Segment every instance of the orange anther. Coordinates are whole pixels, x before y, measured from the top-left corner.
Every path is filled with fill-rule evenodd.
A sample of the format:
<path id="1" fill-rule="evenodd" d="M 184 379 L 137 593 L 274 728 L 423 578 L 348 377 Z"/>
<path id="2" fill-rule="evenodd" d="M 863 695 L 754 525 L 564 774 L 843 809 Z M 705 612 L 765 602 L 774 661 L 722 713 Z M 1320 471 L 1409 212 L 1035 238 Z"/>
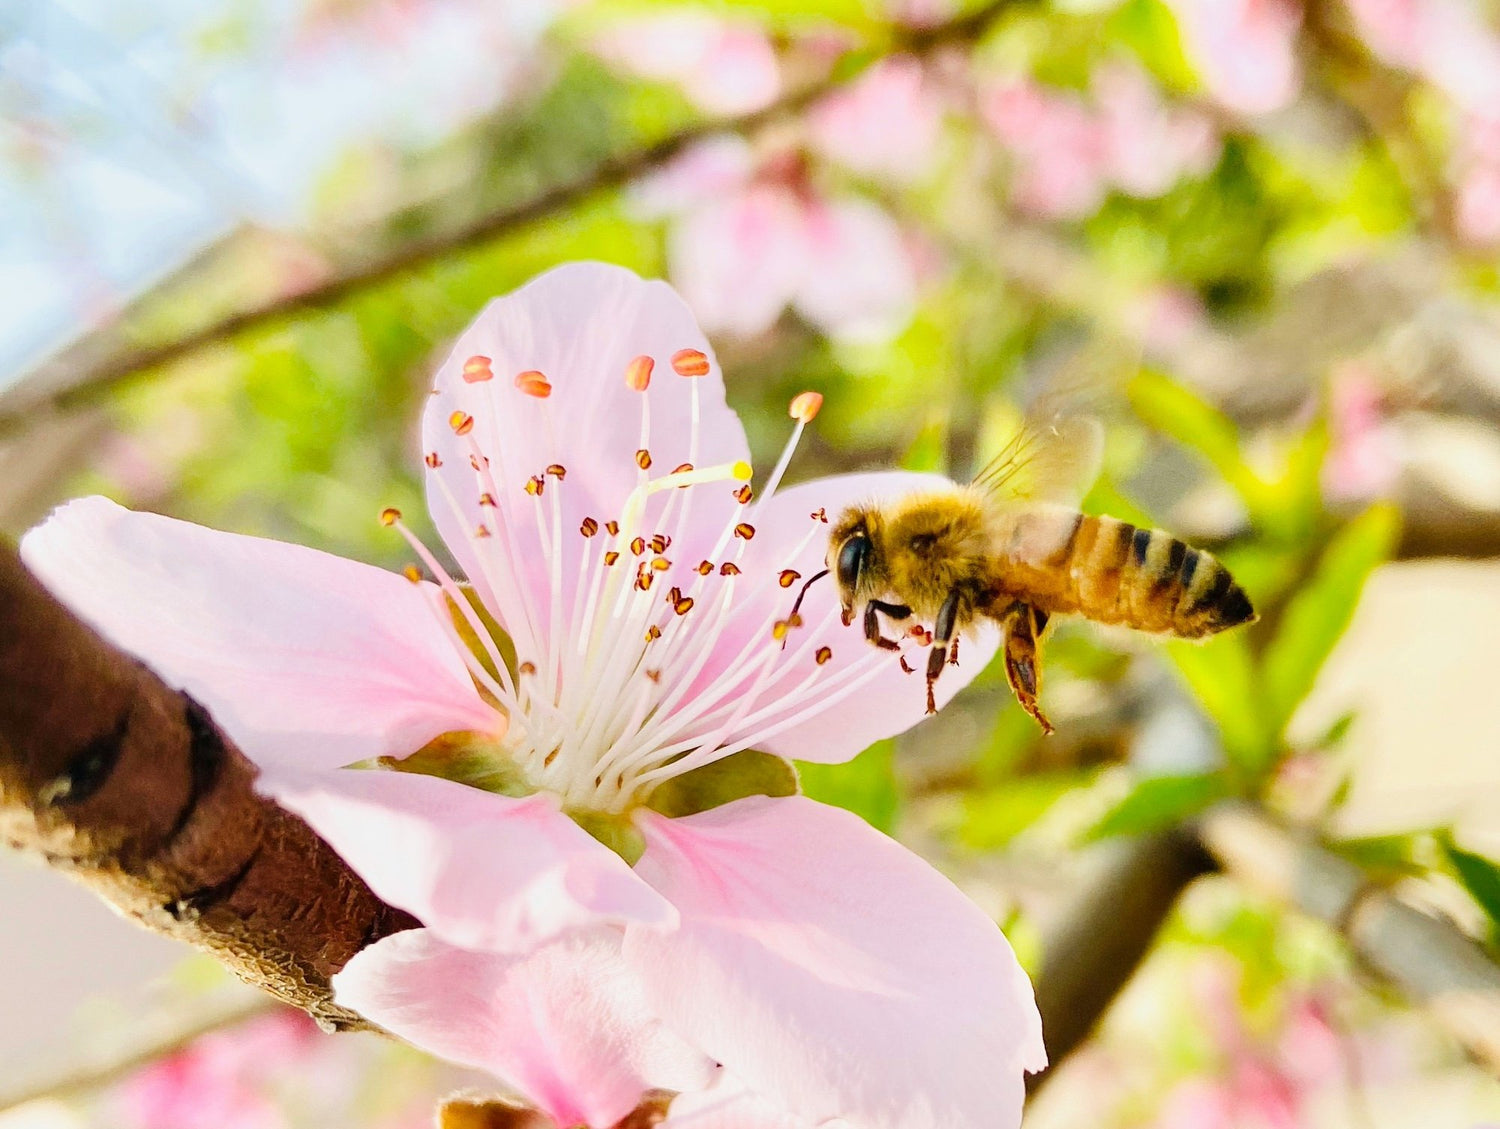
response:
<path id="1" fill-rule="evenodd" d="M 465 382 L 474 383 L 488 381 L 494 377 L 491 358 L 481 355 L 475 355 L 468 358 L 463 367 L 462 375 Z"/>
<path id="2" fill-rule="evenodd" d="M 475 423 L 473 416 L 459 410 L 454 412 L 450 415 L 449 422 L 450 427 L 458 436 L 467 435 L 472 431 Z"/>
<path id="3" fill-rule="evenodd" d="M 566 474 L 566 468 L 561 464 L 549 464 L 544 473 L 550 475 L 556 478 L 560 481 L 564 479 Z"/>
<path id="4" fill-rule="evenodd" d="M 671 361 L 672 367 L 678 375 L 686 377 L 697 377 L 705 375 L 709 372 L 710 363 L 706 354 L 699 350 L 691 348 L 679 350 L 673 354 Z"/>
<path id="5" fill-rule="evenodd" d="M 442 460 L 437 452 L 431 452 L 426 455 L 424 460 L 427 467 L 435 469 L 442 465 Z"/>
<path id="6" fill-rule="evenodd" d="M 497 504 L 492 494 L 485 492 L 480 495 L 478 501 L 481 506 L 495 507 Z"/>
<path id="7" fill-rule="evenodd" d="M 746 483 L 734 491 L 735 498 L 743 505 L 748 504 L 753 496 L 753 492 L 749 483 Z"/>
<path id="8" fill-rule="evenodd" d="M 613 566 L 618 560 L 620 555 L 618 551 L 611 550 L 605 552 L 603 559 L 605 566 Z"/>
<path id="9" fill-rule="evenodd" d="M 832 650 L 827 646 L 823 646 L 818 649 L 815 654 L 815 660 L 818 665 L 826 664 L 832 657 Z"/>
<path id="10" fill-rule="evenodd" d="M 387 527 L 391 527 L 401 520 L 402 516 L 400 509 L 392 507 L 387 507 L 380 512 L 379 519 L 381 525 Z"/>
<path id="11" fill-rule="evenodd" d="M 652 464 L 652 459 L 648 450 L 644 449 L 636 451 L 635 460 L 639 468 L 643 470 L 649 469 Z"/>
<path id="12" fill-rule="evenodd" d="M 585 517 L 582 522 L 580 527 L 580 531 L 583 536 L 587 538 L 592 538 L 598 532 L 599 524 L 596 519 L 589 517 Z"/>
<path id="13" fill-rule="evenodd" d="M 658 626 L 653 624 L 649 626 L 645 634 L 645 641 L 649 643 L 661 637 L 662 632 Z"/>
<path id="14" fill-rule="evenodd" d="M 721 564 L 719 568 L 719 572 L 721 576 L 735 576 L 740 575 L 741 570 L 733 561 L 728 561 Z"/>
<path id="15" fill-rule="evenodd" d="M 751 540 L 755 535 L 756 530 L 751 524 L 742 522 L 736 525 L 734 529 L 734 535 L 747 541 Z"/>
<path id="16" fill-rule="evenodd" d="M 645 392 L 649 386 L 654 364 L 654 359 L 647 355 L 639 355 L 629 362 L 626 368 L 625 381 L 628 388 L 638 392 Z"/>
<path id="17" fill-rule="evenodd" d="M 538 398 L 548 398 L 553 388 L 542 372 L 534 370 L 527 370 L 516 375 L 513 382 L 516 388 L 526 394 Z"/>
<path id="18" fill-rule="evenodd" d="M 697 566 L 696 570 L 700 575 L 705 576 L 711 574 L 714 570 L 714 566 L 711 561 L 705 559 Z"/>
<path id="19" fill-rule="evenodd" d="M 420 583 L 422 579 L 421 571 L 414 565 L 408 564 L 403 569 L 403 576 L 414 584 Z"/>
<path id="20" fill-rule="evenodd" d="M 778 581 L 780 586 L 784 588 L 789 588 L 799 579 L 801 574 L 794 570 L 790 569 L 785 569 L 779 574 Z"/>
<path id="21" fill-rule="evenodd" d="M 804 424 L 809 423 L 814 419 L 821 407 L 824 399 L 821 393 L 810 391 L 805 391 L 794 397 L 790 403 L 789 414 L 791 418 Z"/>

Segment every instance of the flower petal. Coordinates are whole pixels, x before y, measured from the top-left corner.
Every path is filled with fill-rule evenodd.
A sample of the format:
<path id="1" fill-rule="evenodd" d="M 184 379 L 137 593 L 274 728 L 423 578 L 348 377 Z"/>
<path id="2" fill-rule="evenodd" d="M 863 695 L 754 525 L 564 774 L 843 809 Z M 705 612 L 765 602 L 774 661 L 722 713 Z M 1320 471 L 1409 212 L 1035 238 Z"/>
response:
<path id="1" fill-rule="evenodd" d="M 428 497 L 434 521 L 461 566 L 512 635 L 523 657 L 540 661 L 545 644 L 561 639 L 583 569 L 586 539 L 579 531 L 584 519 L 618 520 L 644 472 L 638 469 L 637 451 L 647 449 L 657 476 L 683 463 L 729 463 L 750 458 L 742 427 L 725 402 L 722 378 L 710 346 L 683 301 L 662 281 L 644 281 L 624 268 L 591 261 L 560 266 L 488 305 L 457 343 L 439 372 L 423 421 L 428 466 Z M 688 527 L 717 534 L 736 506 L 729 485 L 721 491 L 692 490 L 695 521 Z M 706 357 L 707 373 L 687 379 L 673 371 L 673 356 L 690 349 Z M 632 391 L 626 384 L 627 368 L 642 355 L 655 362 L 647 392 Z M 649 500 L 641 522 L 647 536 L 658 530 L 670 490 Z M 523 373 L 540 373 L 548 388 L 547 396 L 528 395 L 515 381 Z M 649 406 L 649 436 L 642 442 L 643 405 Z M 532 477 L 541 478 L 542 493 L 527 492 Z M 549 467 L 563 468 L 565 479 L 546 472 Z"/>
<path id="2" fill-rule="evenodd" d="M 910 322 L 916 307 L 916 274 L 913 258 L 906 247 L 899 225 L 884 209 L 864 198 L 848 197 L 826 201 L 812 200 L 803 211 L 803 229 L 809 266 L 798 282 L 794 302 L 799 311 L 834 337 L 850 342 L 878 342 L 892 339 Z"/>
<path id="3" fill-rule="evenodd" d="M 828 577 L 809 588 L 800 613 L 805 626 L 791 632 L 783 652 L 768 637 L 773 621 L 789 614 L 798 589 L 779 585 L 781 571 L 791 569 L 802 582 L 823 568 L 830 529 L 844 507 L 952 485 L 939 476 L 896 471 L 827 477 L 784 490 L 757 505 L 747 518 L 757 530 L 742 557 L 744 595 L 714 641 L 714 651 L 682 708 L 700 710 L 716 702 L 739 703 L 744 707 L 719 744 L 729 747 L 752 738 L 754 747 L 791 758 L 828 763 L 849 760 L 873 742 L 906 730 L 925 717 L 925 652 L 908 639 L 910 675 L 902 669 L 898 656 L 869 646 L 860 624 L 842 625 L 835 583 Z M 948 666 L 936 686 L 937 703 L 944 704 L 986 666 L 998 646 L 999 632 L 985 621 L 961 644 L 960 664 Z M 762 675 L 760 664 L 735 662 L 752 647 L 772 663 Z M 712 739 L 716 726 L 706 721 L 685 731 Z M 887 628 L 899 636 L 908 623 Z"/>
<path id="4" fill-rule="evenodd" d="M 676 911 L 616 856 L 558 811 L 556 798 L 543 794 L 516 800 L 431 776 L 373 770 L 340 770 L 315 774 L 278 773 L 262 779 L 261 788 L 282 805 L 302 816 L 384 900 L 412 912 L 442 940 L 465 947 L 511 953 L 525 952 L 569 930 L 602 921 L 672 925 Z"/>
<path id="5" fill-rule="evenodd" d="M 780 1110 L 728 1078 L 719 1078 L 709 1090 L 682 1094 L 673 1100 L 661 1129 L 846 1129 L 847 1125 L 842 1119 L 820 1122 L 815 1126 L 813 1121 Z"/>
<path id="6" fill-rule="evenodd" d="M 649 845 L 636 870 L 679 908 L 682 924 L 672 933 L 627 929 L 625 956 L 646 982 L 649 998 L 668 1023 L 757 1093 L 813 1122 L 837 1115 L 864 1129 L 1002 1129 L 1018 1125 L 1024 1093 L 1023 1072 L 1045 1065 L 1039 1018 L 1028 981 L 999 928 L 928 864 L 849 813 L 801 797 L 751 798 L 675 821 L 645 812 L 638 821 Z"/>
<path id="7" fill-rule="evenodd" d="M 519 958 L 477 953 L 447 945 L 428 929 L 397 933 L 361 951 L 332 979 L 337 1001 L 428 1052 L 494 1073 L 563 1126 L 610 1126 L 631 1110 L 648 1089 L 696 1090 L 710 1082 L 714 1064 L 667 1029 L 648 1007 L 639 983 L 620 958 L 618 931 L 603 927 L 560 940 Z"/>
<path id="8" fill-rule="evenodd" d="M 256 765 L 329 768 L 374 756 L 411 753 L 444 731 L 503 729 L 504 720 L 481 701 L 429 598 L 431 586 L 415 586 L 399 575 L 304 547 L 223 532 L 148 513 L 134 513 L 100 496 L 68 502 L 22 539 L 22 559 L 56 595 L 118 646 L 140 657 L 168 681 L 201 700 Z"/>

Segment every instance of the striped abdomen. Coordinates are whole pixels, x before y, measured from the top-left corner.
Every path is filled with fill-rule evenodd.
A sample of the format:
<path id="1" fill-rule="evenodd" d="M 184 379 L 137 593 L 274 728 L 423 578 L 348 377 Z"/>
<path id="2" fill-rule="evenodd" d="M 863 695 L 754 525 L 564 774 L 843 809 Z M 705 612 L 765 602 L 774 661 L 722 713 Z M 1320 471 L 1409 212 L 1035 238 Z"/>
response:
<path id="1" fill-rule="evenodd" d="M 1017 548 L 1050 541 L 1048 554 L 1022 553 L 1010 575 L 1035 591 L 1030 600 L 1045 611 L 1078 614 L 1100 622 L 1188 637 L 1202 637 L 1256 618 L 1247 595 L 1217 559 L 1159 530 L 1142 529 L 1110 517 L 1069 513 L 1049 507 L 1018 516 L 1013 541 Z"/>

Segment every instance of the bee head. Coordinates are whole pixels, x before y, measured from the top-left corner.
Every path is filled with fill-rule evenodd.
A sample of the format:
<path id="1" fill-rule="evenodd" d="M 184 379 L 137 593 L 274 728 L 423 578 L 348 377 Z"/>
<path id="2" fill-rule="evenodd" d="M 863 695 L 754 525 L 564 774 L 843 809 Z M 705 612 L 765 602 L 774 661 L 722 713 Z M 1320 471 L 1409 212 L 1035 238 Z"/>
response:
<path id="1" fill-rule="evenodd" d="M 856 508 L 847 511 L 835 526 L 831 535 L 826 563 L 836 580 L 845 624 L 851 623 L 856 606 L 866 601 L 872 594 L 871 574 L 874 561 L 874 544 L 871 534 L 872 513 Z"/>

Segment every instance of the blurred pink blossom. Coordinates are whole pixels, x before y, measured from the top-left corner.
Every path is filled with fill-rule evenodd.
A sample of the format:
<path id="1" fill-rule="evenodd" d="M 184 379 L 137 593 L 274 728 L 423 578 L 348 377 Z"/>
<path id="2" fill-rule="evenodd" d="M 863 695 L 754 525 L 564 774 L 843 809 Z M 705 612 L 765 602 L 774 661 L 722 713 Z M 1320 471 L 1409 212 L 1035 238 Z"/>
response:
<path id="1" fill-rule="evenodd" d="M 737 115 L 761 109 L 773 102 L 781 90 L 780 67 L 770 40 L 754 23 L 728 21 L 706 12 L 682 9 L 617 23 L 595 38 L 594 49 L 599 55 L 637 76 L 676 83 L 694 104 L 713 115 Z"/>
<path id="2" fill-rule="evenodd" d="M 1301 23 L 1301 8 L 1290 0 L 1167 0 L 1182 31 L 1184 46 L 1210 95 L 1226 108 L 1244 115 L 1259 115 L 1282 108 L 1296 97 L 1302 81 L 1296 55 L 1296 39 Z"/>
<path id="3" fill-rule="evenodd" d="M 422 922 L 362 949 L 333 979 L 336 1000 L 420 1048 L 499 1077 L 562 1126 L 611 1126 L 653 1088 L 700 1091 L 728 1072 L 761 1101 L 815 1123 L 842 1116 L 863 1129 L 1002 1129 L 1019 1125 L 1025 1074 L 1046 1064 L 1031 985 L 995 922 L 924 861 L 849 812 L 738 777 L 742 790 L 670 818 L 651 805 L 675 785 L 700 798 L 687 774 L 749 750 L 834 764 L 922 719 L 927 698 L 891 652 L 869 647 L 828 586 L 809 591 L 792 636 L 790 582 L 823 567 L 830 513 L 943 481 L 902 472 L 844 475 L 777 489 L 815 404 L 793 402 L 794 434 L 775 470 L 752 492 L 747 441 L 703 332 L 673 290 L 606 263 L 571 263 L 488 305 L 439 369 L 423 427 L 430 515 L 500 637 L 394 509 L 381 518 L 405 537 L 437 581 L 416 580 L 302 547 L 215 531 L 91 498 L 65 505 L 22 541 L 26 564 L 100 630 L 207 705 L 258 768 L 257 787 L 306 820 L 381 897 Z M 986 625 L 936 690 L 943 703 L 985 666 L 999 639 Z M 419 749 L 457 777 L 387 769 Z M 223 1118 L 261 1116 L 232 1091 Z"/>
<path id="4" fill-rule="evenodd" d="M 1500 104 L 1500 34 L 1486 22 L 1477 5 L 1468 0 L 1347 0 L 1360 34 L 1372 51 L 1386 62 L 1413 71 L 1449 95 L 1458 106 L 1477 115 L 1493 115 Z"/>
<path id="5" fill-rule="evenodd" d="M 1395 484 L 1400 472 L 1401 458 L 1399 438 L 1385 417 L 1383 392 L 1377 380 L 1361 365 L 1347 364 L 1334 373 L 1329 390 L 1330 449 L 1324 463 L 1322 475 L 1323 490 L 1330 499 L 1344 501 L 1365 501 L 1388 494 Z"/>
<path id="6" fill-rule="evenodd" d="M 808 115 L 809 144 L 822 155 L 854 171 L 903 183 L 919 180 L 933 169 L 943 116 L 943 104 L 926 77 L 922 64 L 911 56 L 893 56 L 873 65 L 857 81 L 820 101 Z"/>
<path id="7" fill-rule="evenodd" d="M 1088 100 L 1078 93 L 1048 88 L 1027 79 L 1012 80 L 989 89 L 981 97 L 981 115 L 1017 160 L 1012 194 L 1018 208 L 1048 218 L 1084 218 L 1096 211 L 1111 188 L 1139 197 L 1160 196 L 1185 176 L 1200 175 L 1214 165 L 1220 149 L 1217 132 L 1206 115 L 1189 108 L 1169 105 L 1147 73 L 1134 64 L 1114 60 L 1095 69 Z"/>
<path id="8" fill-rule="evenodd" d="M 743 139 L 725 137 L 697 147 L 639 186 L 633 199 L 640 214 L 675 217 L 667 240 L 671 276 L 706 330 L 748 336 L 765 331 L 789 306 L 834 338 L 855 341 L 887 339 L 904 329 L 915 309 L 917 284 L 915 260 L 896 221 L 877 204 L 856 195 L 827 196 L 813 183 L 804 157 L 793 149 L 760 156 Z"/>
<path id="9" fill-rule="evenodd" d="M 285 1008 L 232 1029 L 211 1033 L 135 1073 L 118 1087 L 115 1095 L 125 1119 L 146 1129 L 282 1129 L 288 1123 L 279 1108 L 264 1091 L 265 1082 L 274 1071 L 300 1061 L 321 1036 L 308 1016 Z"/>

